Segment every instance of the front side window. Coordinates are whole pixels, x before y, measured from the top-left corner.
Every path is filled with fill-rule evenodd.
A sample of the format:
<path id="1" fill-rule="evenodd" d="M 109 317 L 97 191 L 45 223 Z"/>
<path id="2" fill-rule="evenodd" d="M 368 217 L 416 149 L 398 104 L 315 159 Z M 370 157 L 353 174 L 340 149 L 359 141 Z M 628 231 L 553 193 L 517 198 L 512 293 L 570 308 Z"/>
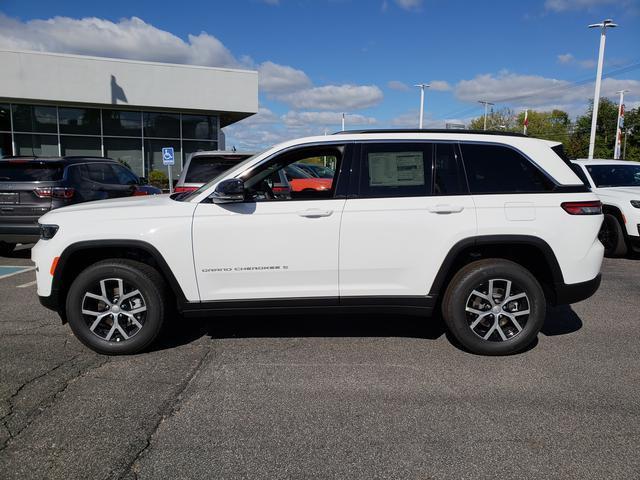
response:
<path id="1" fill-rule="evenodd" d="M 250 155 L 198 155 L 191 158 L 185 177 L 185 183 L 206 183 L 217 176 L 235 166 Z"/>
<path id="2" fill-rule="evenodd" d="M 587 169 L 593 180 L 596 186 L 601 188 L 608 187 L 636 187 L 640 186 L 640 165 L 619 165 L 612 164 L 610 165 L 588 165 Z"/>
<path id="3" fill-rule="evenodd" d="M 543 173 L 526 158 L 516 150 L 502 145 L 462 143 L 461 147 L 463 160 L 471 193 L 477 194 L 502 193 L 540 193 L 550 191 L 554 188 L 553 183 L 545 177 Z"/>
<path id="4" fill-rule="evenodd" d="M 256 201 L 291 200 L 312 200 L 333 198 L 337 184 L 337 174 L 343 155 L 344 147 L 319 147 L 305 148 L 280 155 L 254 171 L 247 173 L 244 179 L 249 198 Z M 311 161 L 318 157 L 324 157 L 337 166 L 333 178 L 327 178 L 315 177 L 295 165 L 296 162 L 303 163 Z"/>
<path id="5" fill-rule="evenodd" d="M 432 144 L 424 143 L 376 143 L 374 144 L 363 144 L 362 149 L 360 176 L 360 197 L 366 198 L 425 196 L 431 194 L 432 162 Z"/>

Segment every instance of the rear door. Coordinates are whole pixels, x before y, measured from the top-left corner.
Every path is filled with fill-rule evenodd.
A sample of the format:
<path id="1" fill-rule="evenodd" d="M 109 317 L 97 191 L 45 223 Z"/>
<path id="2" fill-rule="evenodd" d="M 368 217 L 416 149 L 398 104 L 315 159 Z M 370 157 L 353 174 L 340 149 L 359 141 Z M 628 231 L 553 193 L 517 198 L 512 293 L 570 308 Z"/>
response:
<path id="1" fill-rule="evenodd" d="M 52 208 L 51 188 L 59 185 L 63 177 L 63 164 L 59 162 L 15 159 L 17 160 L 0 160 L 0 224 L 12 227 L 13 232 L 30 234 L 30 229 L 37 225 L 37 219 Z"/>
<path id="2" fill-rule="evenodd" d="M 474 235 L 476 231 L 476 215 L 474 202 L 469 194 L 463 172 L 458 148 L 455 143 L 413 142 L 377 142 L 362 144 L 358 171 L 360 179 L 352 185 L 343 213 L 340 237 L 340 301 L 348 301 L 349 297 L 410 297 L 425 298 L 445 257 L 454 244 L 463 238 Z"/>

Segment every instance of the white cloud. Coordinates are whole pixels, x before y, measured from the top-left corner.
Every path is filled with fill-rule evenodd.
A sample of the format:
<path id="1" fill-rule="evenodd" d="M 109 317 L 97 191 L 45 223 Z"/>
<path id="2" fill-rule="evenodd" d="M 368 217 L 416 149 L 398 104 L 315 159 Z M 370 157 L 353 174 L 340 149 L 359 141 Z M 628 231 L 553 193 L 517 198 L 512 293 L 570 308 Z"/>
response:
<path id="1" fill-rule="evenodd" d="M 590 69 L 594 68 L 596 64 L 595 60 L 589 59 L 583 60 L 579 60 L 574 57 L 570 52 L 565 54 L 561 54 L 557 56 L 558 63 L 566 65 L 577 65 L 583 68 Z"/>
<path id="2" fill-rule="evenodd" d="M 387 87 L 393 90 L 402 91 L 409 91 L 410 87 L 405 83 L 397 80 L 392 80 L 387 83 Z"/>
<path id="3" fill-rule="evenodd" d="M 573 10 L 589 10 L 601 6 L 617 4 L 626 4 L 629 2 L 618 0 L 545 0 L 545 9 L 557 12 L 561 12 Z"/>
<path id="4" fill-rule="evenodd" d="M 22 22 L 0 14 L 0 47 L 10 49 L 20 49 L 89 55 L 209 66 L 238 67 L 243 66 L 226 47 L 216 37 L 205 32 L 195 35 L 189 35 L 186 41 L 166 31 L 157 28 L 136 17 L 127 18 L 116 22 L 93 17 L 74 19 L 66 17 L 56 17 L 46 20 L 33 20 Z"/>
<path id="5" fill-rule="evenodd" d="M 310 87 L 312 83 L 306 73 L 302 71 L 289 66 L 281 65 L 268 61 L 261 64 L 258 69 L 259 75 L 259 85 L 261 90 L 268 93 L 286 93 Z"/>
<path id="6" fill-rule="evenodd" d="M 262 0 L 262 2 L 268 5 L 276 6 L 280 4 L 280 0 Z"/>
<path id="7" fill-rule="evenodd" d="M 340 125 L 342 116 L 341 112 L 315 111 L 290 111 L 281 117 L 285 125 L 296 127 L 304 127 L 310 125 L 332 126 L 335 128 Z M 372 125 L 376 123 L 376 119 L 358 114 L 348 114 L 344 122 L 353 125 Z"/>
<path id="8" fill-rule="evenodd" d="M 423 2 L 423 0 L 395 0 L 396 4 L 402 8 L 406 10 L 416 10 L 420 8 Z"/>
<path id="9" fill-rule="evenodd" d="M 445 81 L 439 80 L 432 80 L 430 83 L 430 89 L 436 91 L 447 91 L 451 90 L 451 87 L 449 83 Z"/>
<path id="10" fill-rule="evenodd" d="M 570 63 L 574 61 L 574 57 L 571 53 L 568 53 L 564 54 L 560 54 L 557 56 L 558 62 L 562 64 L 566 64 Z"/>
<path id="11" fill-rule="evenodd" d="M 341 110 L 351 111 L 361 109 L 373 106 L 381 102 L 383 98 L 383 93 L 377 86 L 371 85 L 329 85 L 310 88 L 291 93 L 276 96 L 276 98 L 291 106 L 296 109 Z"/>

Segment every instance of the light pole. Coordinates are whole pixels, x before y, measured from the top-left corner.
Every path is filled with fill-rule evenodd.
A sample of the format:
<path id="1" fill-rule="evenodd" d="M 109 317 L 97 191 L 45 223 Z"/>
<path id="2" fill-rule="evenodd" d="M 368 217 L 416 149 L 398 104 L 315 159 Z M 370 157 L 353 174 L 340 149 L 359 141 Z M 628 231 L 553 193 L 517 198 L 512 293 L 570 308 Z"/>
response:
<path id="1" fill-rule="evenodd" d="M 484 104 L 484 126 L 483 130 L 487 131 L 487 121 L 488 107 L 489 105 L 493 106 L 495 104 L 487 101 L 479 100 L 478 102 L 482 104 Z"/>
<path id="2" fill-rule="evenodd" d="M 614 28 L 618 26 L 610 19 L 605 19 L 603 22 L 589 25 L 589 28 L 601 28 L 601 33 L 597 69 L 594 95 L 592 113 L 592 121 L 590 138 L 588 158 L 593 160 L 595 145 L 595 141 L 599 103 L 600 94 L 603 63 L 606 38 L 606 28 Z"/>
<path id="3" fill-rule="evenodd" d="M 344 131 L 345 131 L 345 116 L 349 113 L 345 112 L 342 112 L 341 126 L 341 130 Z"/>
<path id="4" fill-rule="evenodd" d="M 424 106 L 424 94 L 425 88 L 429 88 L 431 84 L 420 83 L 413 86 L 420 88 L 421 93 L 420 98 L 420 108 L 419 125 L 419 129 L 423 129 Z"/>
<path id="5" fill-rule="evenodd" d="M 618 112 L 616 133 L 616 137 L 614 149 L 614 159 L 620 159 L 621 147 L 621 143 L 624 125 L 624 93 L 629 92 L 629 90 L 621 90 L 617 92 L 620 96 Z"/>

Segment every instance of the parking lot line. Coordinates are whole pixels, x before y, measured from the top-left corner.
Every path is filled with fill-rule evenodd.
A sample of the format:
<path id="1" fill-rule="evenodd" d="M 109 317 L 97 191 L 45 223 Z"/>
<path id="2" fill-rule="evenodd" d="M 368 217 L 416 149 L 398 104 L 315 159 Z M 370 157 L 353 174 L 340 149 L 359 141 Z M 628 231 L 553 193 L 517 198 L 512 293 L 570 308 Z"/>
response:
<path id="1" fill-rule="evenodd" d="M 30 271 L 35 270 L 35 267 L 15 266 L 0 266 L 0 280 L 6 278 L 23 273 Z"/>
<path id="2" fill-rule="evenodd" d="M 15 288 L 26 288 L 32 286 L 33 286 L 38 282 L 35 280 L 21 285 L 19 285 Z"/>

